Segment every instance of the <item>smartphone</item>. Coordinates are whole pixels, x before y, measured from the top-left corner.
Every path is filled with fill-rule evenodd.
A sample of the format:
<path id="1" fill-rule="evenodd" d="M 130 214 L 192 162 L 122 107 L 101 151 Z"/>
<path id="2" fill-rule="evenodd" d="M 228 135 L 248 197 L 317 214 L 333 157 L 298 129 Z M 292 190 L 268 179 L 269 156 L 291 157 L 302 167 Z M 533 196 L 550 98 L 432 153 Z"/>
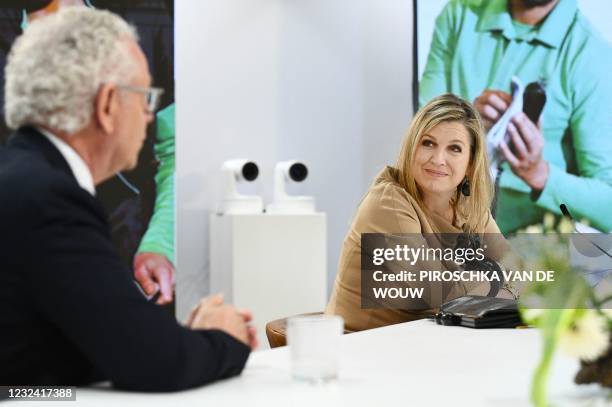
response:
<path id="1" fill-rule="evenodd" d="M 546 93 L 544 88 L 540 82 L 532 82 L 526 86 L 523 96 L 523 111 L 533 123 L 537 125 L 546 101 Z"/>

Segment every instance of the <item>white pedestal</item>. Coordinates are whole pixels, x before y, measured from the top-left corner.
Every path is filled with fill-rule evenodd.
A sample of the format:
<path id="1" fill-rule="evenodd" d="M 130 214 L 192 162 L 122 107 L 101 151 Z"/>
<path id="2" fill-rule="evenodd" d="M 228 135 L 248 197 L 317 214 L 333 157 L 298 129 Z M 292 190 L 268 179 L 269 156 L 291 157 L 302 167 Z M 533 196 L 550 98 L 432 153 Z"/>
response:
<path id="1" fill-rule="evenodd" d="M 220 215 L 213 213 L 210 217 L 210 283 L 211 293 L 224 292 L 226 302 L 241 308 L 248 308 L 253 312 L 255 325 L 257 329 L 260 349 L 270 348 L 265 331 L 265 324 L 272 320 L 302 313 L 323 311 L 327 301 L 326 272 L 326 217 L 324 213 L 297 215 L 271 214 L 248 214 Z"/>

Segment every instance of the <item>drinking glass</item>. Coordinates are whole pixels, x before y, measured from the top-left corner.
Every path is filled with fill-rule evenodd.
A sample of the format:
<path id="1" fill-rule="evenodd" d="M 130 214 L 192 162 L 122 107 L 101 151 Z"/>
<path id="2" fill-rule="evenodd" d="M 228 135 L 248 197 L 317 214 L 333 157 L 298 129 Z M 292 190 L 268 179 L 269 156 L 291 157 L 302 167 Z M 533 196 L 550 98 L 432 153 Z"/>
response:
<path id="1" fill-rule="evenodd" d="M 289 319 L 288 326 L 287 338 L 291 356 L 291 368 L 292 376 L 296 379 L 315 383 L 331 381 L 337 378 L 338 372 L 338 356 L 340 339 L 343 332 L 344 323 L 342 317 L 331 315 L 313 315 L 311 316 L 297 316 Z"/>

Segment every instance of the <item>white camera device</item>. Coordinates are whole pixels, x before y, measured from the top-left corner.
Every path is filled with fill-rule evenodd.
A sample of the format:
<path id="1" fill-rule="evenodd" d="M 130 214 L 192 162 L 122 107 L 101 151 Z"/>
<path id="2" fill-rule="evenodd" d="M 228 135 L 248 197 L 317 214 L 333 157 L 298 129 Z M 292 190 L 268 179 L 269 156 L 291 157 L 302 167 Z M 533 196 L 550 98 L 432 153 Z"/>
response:
<path id="1" fill-rule="evenodd" d="M 263 211 L 263 201 L 260 196 L 239 194 L 237 187 L 237 183 L 242 182 L 251 182 L 257 179 L 259 173 L 259 169 L 256 163 L 250 160 L 244 159 L 233 159 L 224 162 L 222 166 L 222 189 L 223 187 L 222 197 L 219 209 L 219 213 L 224 214 L 261 214 Z"/>
<path id="2" fill-rule="evenodd" d="M 289 161 L 278 162 L 275 167 L 274 178 L 274 201 L 266 207 L 266 213 L 298 214 L 315 213 L 315 202 L 313 197 L 309 196 L 292 196 L 287 194 L 285 185 L 289 182 L 302 182 L 308 177 L 308 168 L 301 162 L 293 160 Z"/>

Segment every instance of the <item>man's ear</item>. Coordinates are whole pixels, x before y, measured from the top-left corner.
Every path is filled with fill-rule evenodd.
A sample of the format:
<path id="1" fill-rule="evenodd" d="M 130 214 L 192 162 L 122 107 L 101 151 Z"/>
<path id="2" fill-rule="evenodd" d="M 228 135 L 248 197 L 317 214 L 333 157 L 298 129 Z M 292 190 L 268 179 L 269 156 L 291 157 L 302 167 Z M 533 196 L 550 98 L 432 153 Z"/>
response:
<path id="1" fill-rule="evenodd" d="M 113 132 L 115 126 L 114 117 L 118 109 L 118 99 L 119 95 L 116 86 L 111 84 L 103 84 L 99 89 L 95 99 L 94 113 L 96 120 L 105 133 L 109 134 Z"/>

